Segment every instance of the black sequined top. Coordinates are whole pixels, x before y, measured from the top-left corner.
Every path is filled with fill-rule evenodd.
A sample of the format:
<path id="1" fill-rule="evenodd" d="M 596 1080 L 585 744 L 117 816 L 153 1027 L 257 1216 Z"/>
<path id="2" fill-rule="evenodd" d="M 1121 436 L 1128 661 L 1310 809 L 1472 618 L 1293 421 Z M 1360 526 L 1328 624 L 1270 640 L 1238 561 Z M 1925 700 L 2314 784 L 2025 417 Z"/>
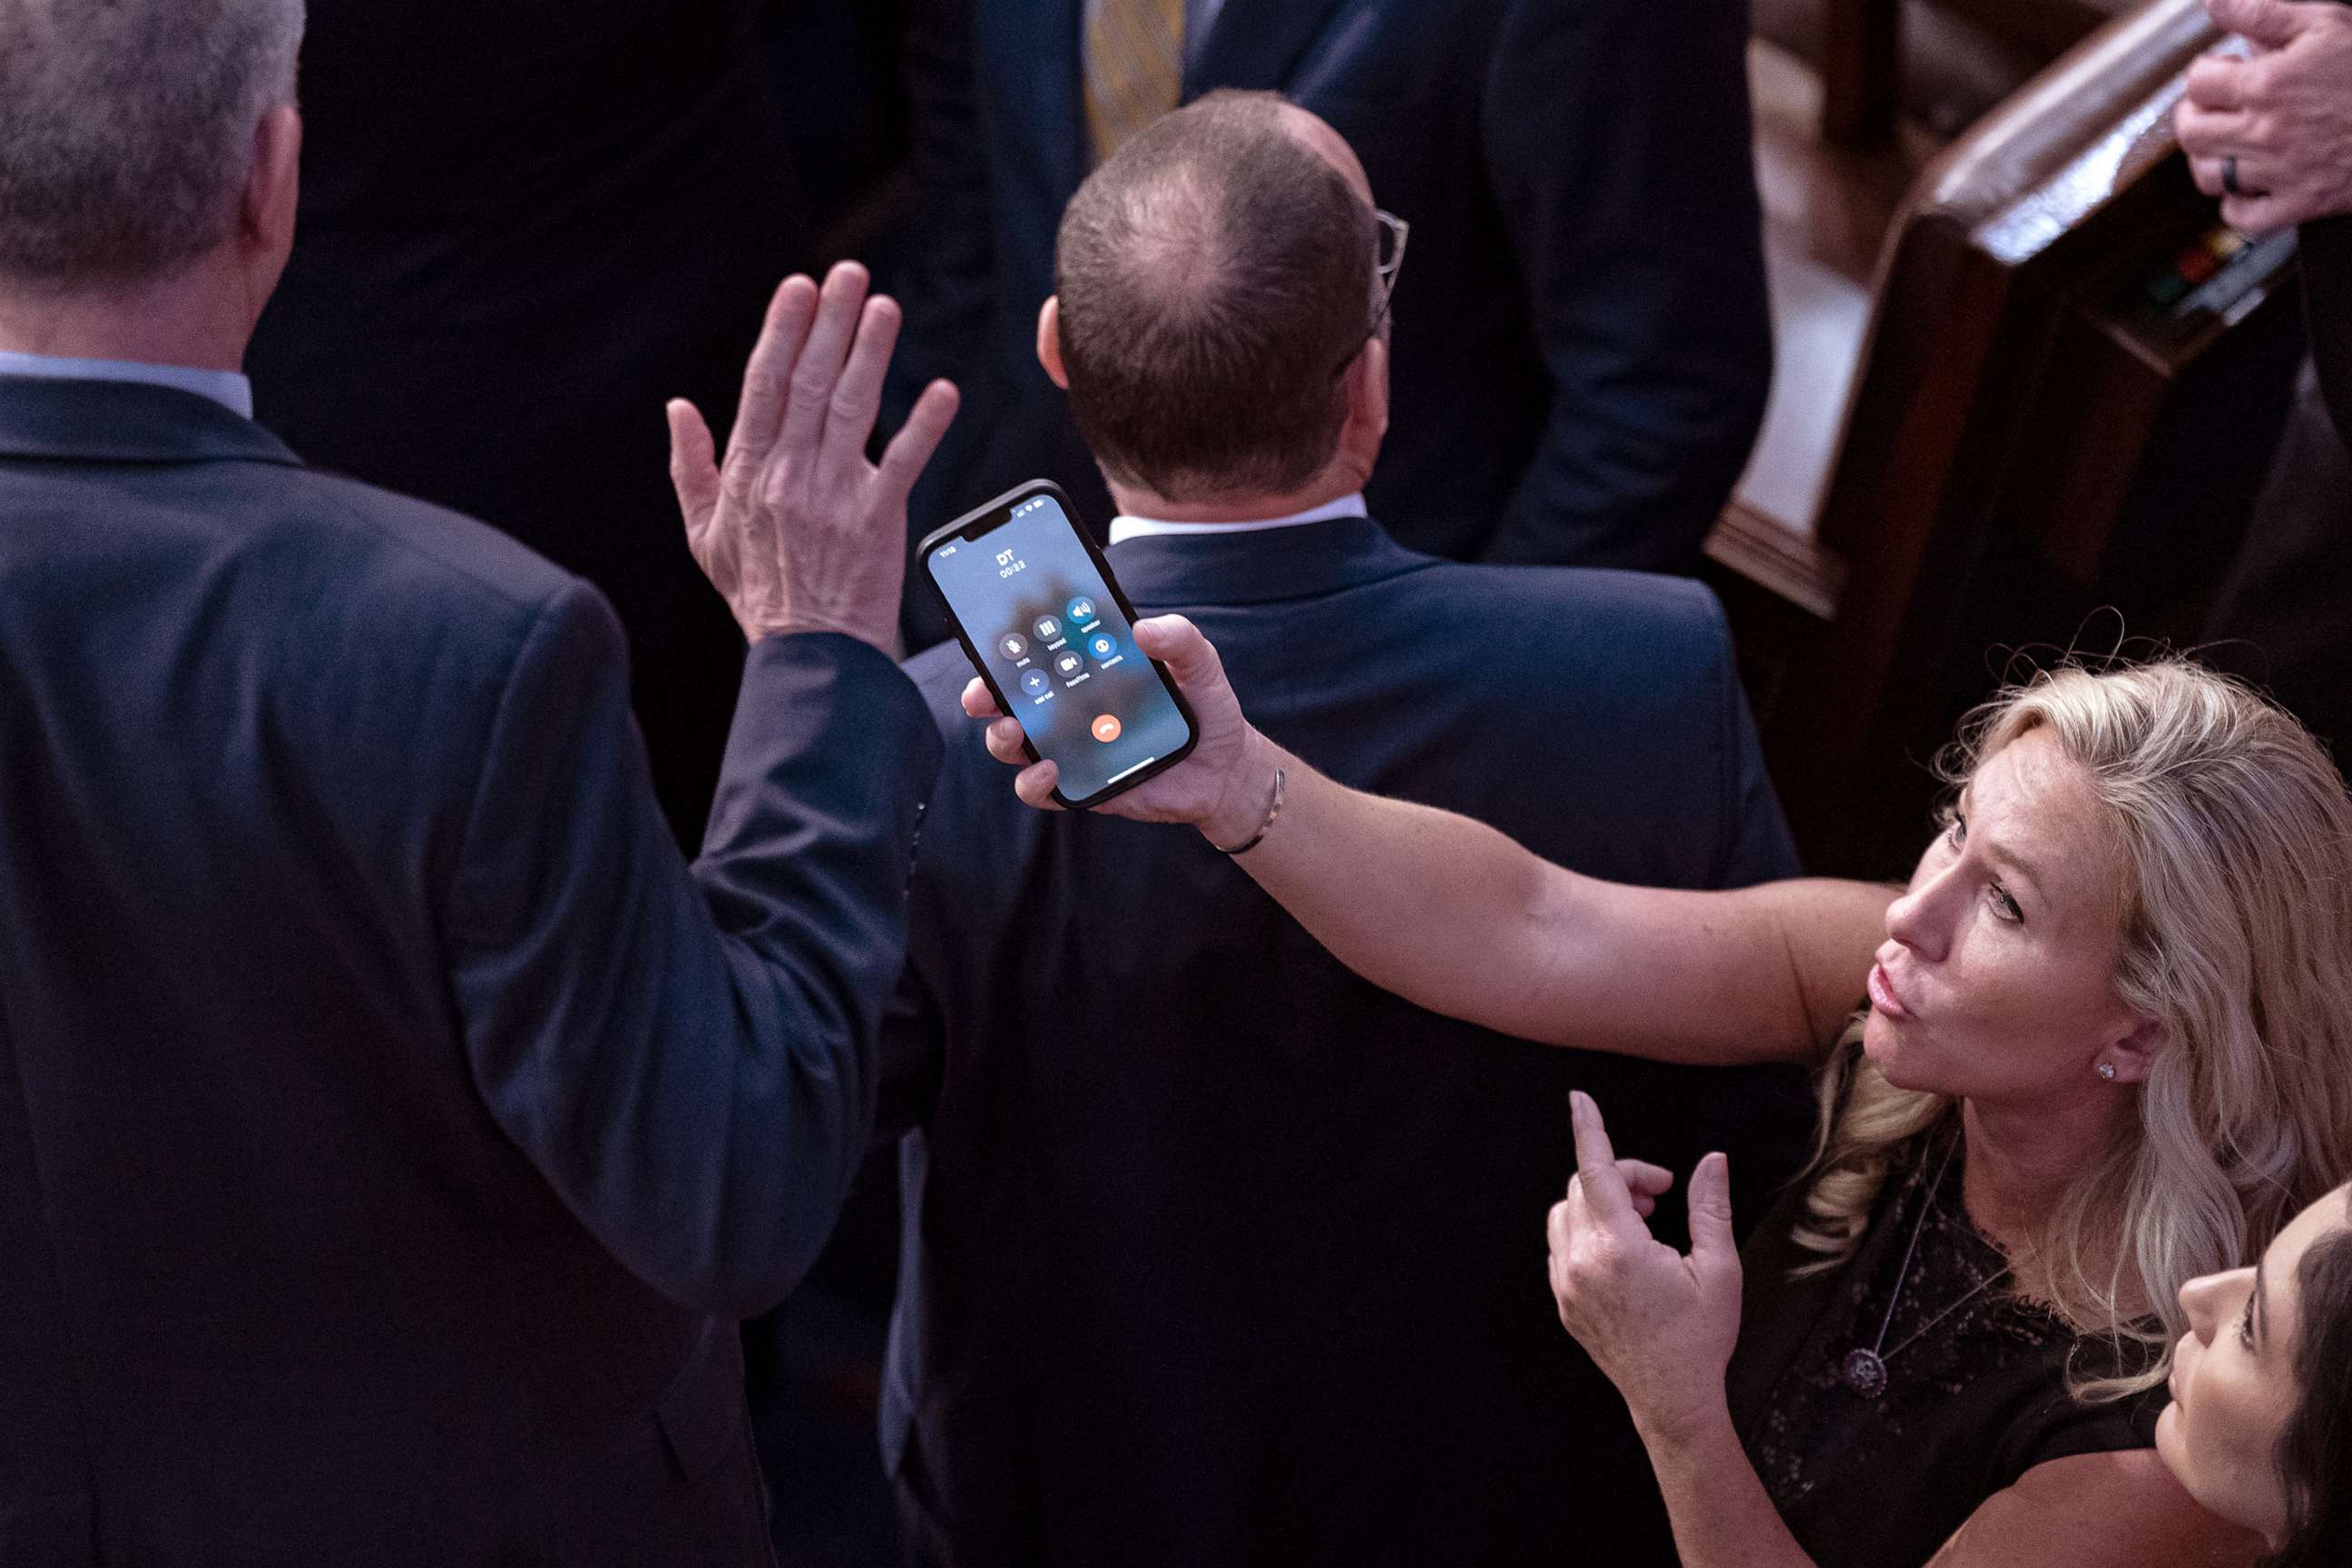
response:
<path id="1" fill-rule="evenodd" d="M 1743 1330 L 1728 1378 L 1732 1414 L 1748 1455 L 1791 1531 L 1822 1568 L 1900 1568 L 1927 1562 L 1980 1503 L 2039 1463 L 2071 1455 L 2150 1447 L 2164 1390 L 2111 1405 L 2077 1405 L 2064 1386 L 2077 1339 L 2053 1314 L 2014 1298 L 2004 1280 L 1979 1289 L 2005 1268 L 2005 1259 L 1965 1215 L 1955 1122 L 1918 1138 L 1885 1184 L 1861 1246 L 1843 1267 L 1794 1281 L 1790 1268 L 1811 1257 L 1793 1243 L 1804 1193 L 1788 1193 L 1746 1247 Z M 1842 1372 L 1851 1352 L 1880 1343 L 1885 1387 L 1873 1398 L 1856 1392 Z M 1906 1278 L 1898 1281 L 1916 1226 L 1918 1239 Z"/>

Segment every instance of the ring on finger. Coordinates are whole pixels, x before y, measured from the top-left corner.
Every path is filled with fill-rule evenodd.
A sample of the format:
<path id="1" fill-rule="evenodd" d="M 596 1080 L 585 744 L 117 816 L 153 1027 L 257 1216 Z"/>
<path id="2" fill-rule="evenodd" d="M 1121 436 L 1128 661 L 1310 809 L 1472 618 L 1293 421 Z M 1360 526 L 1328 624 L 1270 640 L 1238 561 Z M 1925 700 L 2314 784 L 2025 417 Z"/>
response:
<path id="1" fill-rule="evenodd" d="M 2234 153 L 2224 157 L 2222 161 L 2221 184 L 2225 194 L 2234 197 L 2243 196 L 2247 194 L 2241 186 L 2238 180 L 2238 158 Z"/>

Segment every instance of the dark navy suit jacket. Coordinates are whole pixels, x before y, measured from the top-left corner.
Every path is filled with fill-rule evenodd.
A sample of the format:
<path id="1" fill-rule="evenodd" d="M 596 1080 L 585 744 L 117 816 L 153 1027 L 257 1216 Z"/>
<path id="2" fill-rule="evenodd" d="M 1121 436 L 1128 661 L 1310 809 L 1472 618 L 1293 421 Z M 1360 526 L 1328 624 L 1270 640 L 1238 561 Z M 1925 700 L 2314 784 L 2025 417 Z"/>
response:
<path id="1" fill-rule="evenodd" d="M 950 742 L 914 886 L 909 968 L 887 1030 L 886 1125 L 919 1124 L 905 1142 L 906 1255 L 885 1397 L 885 1454 L 965 1563 L 1643 1563 L 1666 1551 L 1662 1510 L 1619 1398 L 1559 1327 L 1546 1284 L 1544 1217 L 1574 1167 L 1566 1095 L 1579 1085 L 1599 1097 L 1621 1152 L 1687 1169 L 1706 1149 L 1728 1146 L 1747 1211 L 1759 1215 L 1811 1126 L 1796 1072 L 1678 1068 L 1518 1042 L 1425 1013 L 1349 974 L 1233 864 L 1188 830 L 1024 809 L 956 703 L 970 665 L 951 646 L 909 665 Z M 1715 888 L 1793 875 L 1796 858 L 1760 762 L 1719 606 L 1694 582 L 1624 573 L 1454 565 L 1406 551 L 1362 519 L 1222 537 L 1143 538 L 1108 555 L 1138 607 L 1191 615 L 1216 643 L 1248 713 L 1271 737 L 1346 784 L 1467 812 L 1579 870 L 1648 885 Z M 1660 1206 L 1662 1233 L 1675 1234 L 1680 1197 Z"/>
<path id="2" fill-rule="evenodd" d="M 1229 0 L 1191 56 L 1186 97 L 1221 87 L 1279 89 L 1329 121 L 1360 153 L 1378 202 L 1413 226 L 1394 308 L 1392 437 L 1370 491 L 1371 506 L 1405 544 L 1454 558 L 1690 571 L 1756 437 L 1769 378 L 1770 345 L 1745 69 L 1745 0 Z M 910 321 L 905 384 L 947 374 L 965 386 L 967 413 L 933 472 L 919 515 L 945 516 L 1035 476 L 1055 478 L 1097 520 L 1111 511 L 1100 480 L 1034 349 L 1037 310 L 1054 289 L 1055 240 L 1064 207 L 1091 167 L 1079 84 L 1082 0 L 920 0 L 945 18 L 914 54 L 922 265 L 905 286 Z"/>
<path id="3" fill-rule="evenodd" d="M 878 1016 L 903 961 L 904 879 L 940 742 L 913 689 L 880 653 L 838 636 L 768 638 L 754 649 L 705 856 L 688 869 L 659 814 L 631 717 L 620 629 L 599 595 L 487 527 L 304 468 L 274 437 L 196 395 L 152 387 L 0 379 L 0 1563 L 53 1564 L 752 1563 L 770 1561 L 733 1321 L 778 1300 L 820 1248 L 872 1127 Z"/>

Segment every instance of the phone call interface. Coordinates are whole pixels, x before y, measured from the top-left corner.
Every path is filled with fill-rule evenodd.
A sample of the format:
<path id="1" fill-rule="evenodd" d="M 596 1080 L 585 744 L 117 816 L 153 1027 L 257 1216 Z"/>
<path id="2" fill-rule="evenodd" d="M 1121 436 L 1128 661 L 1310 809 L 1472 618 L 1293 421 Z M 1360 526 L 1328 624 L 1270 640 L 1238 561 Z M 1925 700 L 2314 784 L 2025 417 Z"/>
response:
<path id="1" fill-rule="evenodd" d="M 1056 500 L 1041 494 L 1016 504 L 1009 521 L 973 539 L 951 542 L 929 552 L 927 566 L 1038 755 L 1057 763 L 1059 792 L 1069 801 L 1087 800 L 1183 747 L 1191 731 L 1151 664 L 1135 647 L 1131 629 Z"/>

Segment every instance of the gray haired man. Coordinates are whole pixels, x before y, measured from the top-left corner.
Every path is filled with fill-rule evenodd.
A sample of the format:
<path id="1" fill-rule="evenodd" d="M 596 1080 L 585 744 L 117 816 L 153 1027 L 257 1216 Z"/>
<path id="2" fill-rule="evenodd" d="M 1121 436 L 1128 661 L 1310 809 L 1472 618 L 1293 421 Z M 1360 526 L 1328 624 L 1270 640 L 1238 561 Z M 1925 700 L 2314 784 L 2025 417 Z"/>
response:
<path id="1" fill-rule="evenodd" d="M 953 412 L 953 391 L 935 385 L 877 468 L 865 455 L 899 318 L 854 265 L 778 290 L 723 463 L 695 409 L 669 409 L 688 539 L 751 644 L 706 855 L 682 862 L 648 784 L 617 624 L 600 595 L 480 524 L 315 472 L 252 421 L 240 358 L 292 246 L 301 128 L 293 101 L 299 0 L 0 0 L 0 1564 L 751 1563 L 771 1562 L 733 1322 L 778 1300 L 821 1247 L 869 1133 L 879 1011 L 902 962 L 908 866 L 940 746 L 918 694 L 882 650 L 896 617 L 907 492 Z"/>

